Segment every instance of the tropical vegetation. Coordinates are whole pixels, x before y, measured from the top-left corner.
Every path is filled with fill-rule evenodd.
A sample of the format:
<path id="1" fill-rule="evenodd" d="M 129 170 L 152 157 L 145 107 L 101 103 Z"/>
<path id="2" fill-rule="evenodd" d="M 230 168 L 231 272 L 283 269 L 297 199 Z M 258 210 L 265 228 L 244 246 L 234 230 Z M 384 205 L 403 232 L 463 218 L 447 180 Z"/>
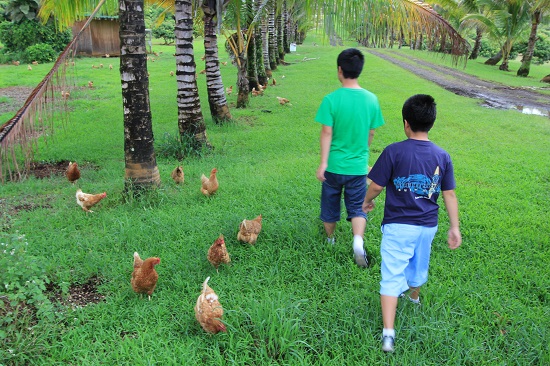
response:
<path id="1" fill-rule="evenodd" d="M 374 56 L 363 46 L 367 62 L 359 83 L 379 96 L 386 124 L 376 131 L 369 160 L 372 165 L 386 145 L 405 138 L 400 112 L 403 101 L 413 93 L 430 93 L 438 104 L 438 118 L 429 138 L 450 152 L 455 165 L 463 244 L 456 252 L 447 249 L 444 237 L 449 224 L 443 211 L 433 249 L 429 280 L 422 292 L 421 307 L 402 301 L 398 307 L 396 353 L 389 355 L 380 350 L 381 319 L 379 298 L 380 262 L 379 250 L 383 197 L 369 219 L 365 242 L 372 259 L 372 268 L 360 269 L 353 262 L 350 224 L 341 220 L 334 247 L 326 243 L 318 216 L 320 187 L 314 173 L 319 161 L 319 125 L 312 120 L 323 96 L 339 87 L 334 59 L 343 48 L 356 45 L 355 39 L 343 39 L 344 46 L 330 47 L 320 34 L 310 33 L 272 74 L 278 82 L 259 96 L 251 97 L 247 109 L 236 109 L 237 94 L 227 96 L 233 119 L 220 125 L 205 117 L 209 140 L 215 149 L 179 160 L 172 155 L 156 156 L 161 186 L 136 198 L 124 194 L 124 120 L 120 74 L 115 70 L 91 68 L 99 60 L 78 57 L 66 76 L 76 84 L 67 101 L 71 118 L 55 120 L 53 141 L 49 127 L 38 139 L 33 161 L 37 168 L 60 166 L 60 173 L 40 174 L 36 168 L 20 181 L 9 181 L 0 186 L 0 342 L 0 358 L 5 365 L 73 364 L 292 365 L 507 365 L 550 365 L 550 314 L 549 219 L 549 118 L 482 107 L 479 101 L 454 94 Z M 159 59 L 147 64 L 155 151 L 170 151 L 168 135 L 177 136 L 177 80 L 169 72 L 174 69 L 174 45 L 164 46 L 159 39 L 152 45 Z M 208 276 L 223 308 L 227 333 L 207 335 L 196 321 L 193 310 L 203 282 Z M 134 250 L 144 257 L 160 256 L 159 281 L 151 301 L 134 293 L 129 285 Z M 484 57 L 465 68 L 483 79 L 492 77 L 540 89 L 539 78 L 550 73 L 549 65 L 532 65 L 531 76 L 525 79 L 483 65 Z M 31 72 L 11 65 L 0 65 L 0 86 L 35 86 L 53 65 L 37 64 Z M 262 213 L 264 226 L 254 247 L 236 241 L 238 223 Z M 217 272 L 206 260 L 206 250 L 223 233 L 232 261 Z M 92 193 L 107 192 L 107 197 L 88 215 L 75 203 L 76 188 Z M 200 175 L 217 166 L 220 190 L 208 199 L 199 192 Z M 79 162 L 82 178 L 74 186 L 61 174 L 69 160 Z M 220 67 L 225 86 L 236 85 L 236 68 L 230 64 Z M 441 62 L 426 51 L 391 50 L 402 57 L 424 57 L 434 63 Z M 169 173 L 179 164 L 185 171 L 184 185 L 173 184 Z M 197 75 L 200 100 L 207 104 L 206 75 Z M 193 43 L 196 54 L 203 55 L 204 45 L 201 38 Z M 219 62 L 229 62 L 231 57 L 220 48 Z M 275 96 L 288 97 L 290 104 L 280 105 Z M 518 69 L 520 60 L 510 60 L 510 70 Z M 5 121 L 16 107 L 0 116 Z"/>

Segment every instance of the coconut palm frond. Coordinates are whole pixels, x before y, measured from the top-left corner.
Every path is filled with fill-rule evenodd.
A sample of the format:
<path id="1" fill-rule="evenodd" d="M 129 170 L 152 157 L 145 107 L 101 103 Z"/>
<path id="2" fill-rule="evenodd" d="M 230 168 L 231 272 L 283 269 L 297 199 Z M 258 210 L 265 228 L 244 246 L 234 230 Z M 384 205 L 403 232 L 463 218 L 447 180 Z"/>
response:
<path id="1" fill-rule="evenodd" d="M 43 132 L 48 127 L 48 135 L 52 135 L 54 131 L 54 120 L 59 118 L 64 122 L 67 114 L 66 94 L 75 86 L 68 85 L 66 78 L 67 69 L 72 68 L 72 60 L 76 51 L 77 42 L 81 35 L 106 0 L 102 0 L 92 12 L 88 20 L 81 29 L 58 57 L 52 68 L 44 78 L 31 93 L 24 104 L 14 116 L 0 127 L 0 180 L 3 184 L 7 176 L 11 180 L 19 180 L 25 176 L 29 170 L 36 144 L 36 136 L 41 135 L 46 136 Z M 18 164 L 21 158 L 24 162 L 22 167 Z"/>

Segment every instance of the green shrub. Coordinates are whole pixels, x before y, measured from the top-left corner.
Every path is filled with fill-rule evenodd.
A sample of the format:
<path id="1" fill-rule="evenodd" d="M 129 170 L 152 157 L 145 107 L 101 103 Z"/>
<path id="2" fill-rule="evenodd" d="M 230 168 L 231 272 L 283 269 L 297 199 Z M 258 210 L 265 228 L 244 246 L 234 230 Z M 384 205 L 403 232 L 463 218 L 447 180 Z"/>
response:
<path id="1" fill-rule="evenodd" d="M 58 52 L 62 51 L 72 38 L 72 34 L 70 30 L 66 30 L 62 32 L 56 31 L 53 22 L 49 22 L 45 25 L 35 20 L 25 20 L 18 24 L 7 21 L 0 23 L 0 41 L 4 46 L 6 52 L 13 52 L 24 51 L 30 46 L 41 43 L 49 44 L 54 50 Z"/>
<path id="2" fill-rule="evenodd" d="M 166 18 L 163 23 L 156 27 L 152 28 L 152 33 L 154 38 L 162 38 L 165 44 L 169 44 L 174 43 L 175 39 L 175 20 Z"/>
<path id="3" fill-rule="evenodd" d="M 36 44 L 31 46 L 27 48 L 26 52 L 24 54 L 24 59 L 23 61 L 27 63 L 31 62 L 36 61 L 40 63 L 50 62 L 54 61 L 57 57 L 57 52 L 53 49 L 51 45 L 44 43 Z"/>
<path id="4" fill-rule="evenodd" d="M 18 317 L 21 307 L 26 307 L 31 306 L 38 310 L 36 315 L 40 318 L 44 316 L 51 317 L 52 304 L 46 295 L 46 285 L 51 283 L 46 275 L 42 260 L 27 254 L 26 250 L 28 243 L 24 235 L 0 233 L 0 267 L 3 269 L 0 272 L 0 285 L 5 296 L 2 297 L 4 301 L 0 301 L 0 311 L 4 316 L 0 317 L 0 329 L 6 327 L 17 327 Z M 0 331 L 0 340 L 4 339 L 6 335 L 5 331 Z"/>
<path id="5" fill-rule="evenodd" d="M 533 63 L 541 65 L 545 63 L 546 61 L 550 61 L 550 41 L 546 35 L 541 34 L 536 42 L 535 47 L 533 54 Z M 521 41 L 523 42 L 516 42 L 511 50 L 517 54 L 522 54 L 526 51 L 527 47 L 527 41 Z"/>

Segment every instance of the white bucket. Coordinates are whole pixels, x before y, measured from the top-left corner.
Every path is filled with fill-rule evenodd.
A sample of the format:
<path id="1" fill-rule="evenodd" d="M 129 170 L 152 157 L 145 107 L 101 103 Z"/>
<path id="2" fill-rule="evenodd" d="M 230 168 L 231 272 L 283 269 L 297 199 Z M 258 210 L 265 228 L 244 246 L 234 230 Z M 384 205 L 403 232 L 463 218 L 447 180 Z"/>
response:
<path id="1" fill-rule="evenodd" d="M 291 43 L 290 46 L 290 52 L 295 52 L 296 50 L 296 43 Z"/>

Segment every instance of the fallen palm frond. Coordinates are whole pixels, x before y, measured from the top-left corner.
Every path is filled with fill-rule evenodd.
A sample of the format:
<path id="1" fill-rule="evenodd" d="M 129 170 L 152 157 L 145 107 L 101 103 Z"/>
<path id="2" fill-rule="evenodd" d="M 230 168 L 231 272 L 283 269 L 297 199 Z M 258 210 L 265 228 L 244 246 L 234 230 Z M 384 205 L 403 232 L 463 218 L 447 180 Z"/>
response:
<path id="1" fill-rule="evenodd" d="M 64 121 L 67 115 L 67 94 L 72 87 L 67 85 L 66 74 L 67 69 L 74 66 L 73 60 L 80 35 L 88 26 L 105 1 L 102 0 L 90 15 L 87 21 L 59 56 L 51 69 L 41 82 L 35 87 L 23 105 L 12 118 L 0 126 L 0 180 L 3 184 L 7 176 L 11 180 L 19 180 L 25 176 L 29 170 L 36 146 L 36 138 L 41 135 L 45 136 L 53 134 L 55 118 L 59 118 Z M 49 134 L 44 134 L 45 128 L 49 128 Z M 18 153 L 18 148 L 22 150 Z"/>

